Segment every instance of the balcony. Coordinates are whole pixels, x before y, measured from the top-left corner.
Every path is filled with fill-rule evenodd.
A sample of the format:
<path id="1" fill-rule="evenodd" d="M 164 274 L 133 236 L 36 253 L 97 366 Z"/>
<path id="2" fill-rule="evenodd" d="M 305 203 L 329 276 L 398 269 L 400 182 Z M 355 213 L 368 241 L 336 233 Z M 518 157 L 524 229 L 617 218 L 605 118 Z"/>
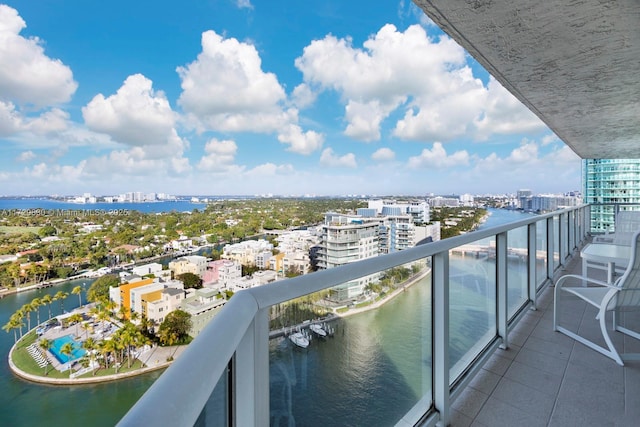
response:
<path id="1" fill-rule="evenodd" d="M 307 412 L 321 416 L 328 408 L 339 413 L 331 422 L 335 425 L 451 425 L 455 426 L 478 425 L 628 425 L 639 416 L 640 363 L 631 361 L 623 367 L 559 333 L 551 331 L 553 290 L 550 279 L 579 268 L 578 250 L 589 238 L 589 205 L 539 216 L 292 279 L 239 292 L 121 421 L 119 425 L 289 425 Z M 401 316 L 405 308 L 385 318 L 382 324 L 391 327 L 401 322 L 383 345 L 377 341 L 384 330 L 345 329 L 332 341 L 312 343 L 319 349 L 291 350 L 288 341 L 269 340 L 272 307 L 350 281 L 401 266 L 429 266 L 432 272 L 406 293 L 417 291 L 429 296 L 414 316 Z M 325 384 L 325 394 L 314 393 L 314 380 L 329 376 L 346 359 L 348 368 L 338 382 Z M 574 304 L 571 318 L 578 323 L 596 314 Z M 316 362 L 321 353 L 337 353 L 330 367 Z M 336 404 L 325 408 L 317 402 L 335 393 Z M 345 405 L 350 393 L 363 394 L 358 405 Z M 375 423 L 368 419 L 385 402 L 385 412 L 375 414 Z M 620 340 L 618 346 L 638 344 Z M 352 381 L 346 391 L 341 383 Z M 421 300 L 412 294 L 410 301 Z"/>

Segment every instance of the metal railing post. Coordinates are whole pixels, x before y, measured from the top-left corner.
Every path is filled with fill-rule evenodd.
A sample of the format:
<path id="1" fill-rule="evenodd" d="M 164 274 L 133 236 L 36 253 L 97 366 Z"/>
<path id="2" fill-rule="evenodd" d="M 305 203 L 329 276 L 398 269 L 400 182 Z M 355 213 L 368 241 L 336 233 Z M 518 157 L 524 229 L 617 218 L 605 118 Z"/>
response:
<path id="1" fill-rule="evenodd" d="M 567 218 L 566 214 L 559 214 L 559 246 L 558 250 L 559 254 L 559 261 L 560 267 L 565 268 L 565 262 L 568 255 L 567 229 Z"/>
<path id="2" fill-rule="evenodd" d="M 498 334 L 502 340 L 501 349 L 508 349 L 508 323 L 507 278 L 507 232 L 496 234 L 496 293 L 497 297 L 496 301 L 497 307 L 496 306 Z"/>
<path id="3" fill-rule="evenodd" d="M 533 223 L 528 225 L 528 243 L 527 241 L 528 249 L 528 291 L 529 299 L 532 304 L 531 310 L 537 310 L 537 289 L 538 283 L 536 275 L 537 273 L 537 227 L 536 229 L 537 223 Z"/>
<path id="4" fill-rule="evenodd" d="M 554 218 L 550 217 L 546 219 L 547 223 L 547 279 L 552 279 L 554 274 L 555 267 L 554 256 L 554 243 L 555 239 L 554 234 Z"/>
<path id="5" fill-rule="evenodd" d="M 269 426 L 269 356 L 268 347 L 269 331 L 268 308 L 257 311 L 253 321 L 238 346 L 234 356 L 233 371 L 232 399 L 233 421 L 233 426 Z"/>
<path id="6" fill-rule="evenodd" d="M 433 339 L 433 361 L 432 370 L 434 401 L 434 405 L 440 416 L 439 426 L 444 427 L 450 424 L 450 399 L 449 374 L 450 370 L 449 361 L 449 329 L 450 325 L 449 318 L 449 251 L 436 253 L 433 257 L 432 277 L 433 283 L 433 297 L 432 301 L 433 327 L 432 335 Z"/>

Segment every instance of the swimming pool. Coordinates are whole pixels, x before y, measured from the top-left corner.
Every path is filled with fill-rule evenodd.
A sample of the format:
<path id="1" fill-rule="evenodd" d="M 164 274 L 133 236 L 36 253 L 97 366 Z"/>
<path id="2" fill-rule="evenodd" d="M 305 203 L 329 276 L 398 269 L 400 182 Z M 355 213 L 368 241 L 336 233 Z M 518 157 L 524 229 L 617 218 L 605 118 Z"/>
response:
<path id="1" fill-rule="evenodd" d="M 80 343 L 76 341 L 70 335 L 66 335 L 53 340 L 51 348 L 49 350 L 56 358 L 60 363 L 66 363 L 78 359 L 83 356 L 86 352 L 86 350 L 82 348 Z M 72 353 L 68 355 L 61 352 L 62 347 L 67 343 L 71 343 L 73 347 Z"/>

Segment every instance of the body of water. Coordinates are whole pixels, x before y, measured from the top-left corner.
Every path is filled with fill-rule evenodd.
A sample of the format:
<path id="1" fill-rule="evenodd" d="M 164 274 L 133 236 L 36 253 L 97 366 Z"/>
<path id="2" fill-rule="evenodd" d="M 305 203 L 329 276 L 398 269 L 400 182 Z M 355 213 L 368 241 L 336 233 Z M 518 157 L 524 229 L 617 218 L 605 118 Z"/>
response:
<path id="1" fill-rule="evenodd" d="M 18 215 L 34 215 L 38 214 L 56 216 L 72 216 L 76 214 L 105 213 L 111 213 L 115 214 L 130 211 L 137 211 L 145 213 L 150 213 L 169 212 L 173 211 L 180 212 L 191 212 L 196 209 L 203 210 L 208 206 L 204 203 L 194 203 L 188 200 L 135 203 L 100 203 L 84 204 L 60 201 L 43 198 L 4 199 L 0 198 L 0 213 Z"/>
<path id="2" fill-rule="evenodd" d="M 295 425 L 309 427 L 335 425 L 347 426 L 394 425 L 424 396 L 431 393 L 431 279 L 429 275 L 380 308 L 332 322 L 337 331 L 332 339 L 315 338 L 308 349 L 296 348 L 286 337 L 270 341 L 270 390 L 272 426 L 290 426 Z M 464 257 L 450 256 L 450 353 L 453 376 L 459 374 L 469 358 L 473 358 L 492 337 L 495 329 L 495 262 L 488 257 Z M 509 263 L 509 302 L 522 302 L 522 284 L 526 282 L 526 261 L 515 259 Z M 481 228 L 488 228 L 525 218 L 528 214 L 504 210 L 491 210 L 492 214 Z M 517 232 L 509 237 L 509 247 L 525 247 Z M 488 240 L 479 242 L 488 245 Z"/>
<path id="3" fill-rule="evenodd" d="M 334 337 L 322 341 L 315 339 L 307 350 L 296 349 L 286 338 L 270 341 L 270 358 L 272 425 L 329 426 L 394 425 L 431 387 L 431 286 L 428 277 L 380 308 L 334 322 L 336 332 Z M 74 387 L 38 385 L 19 379 L 10 372 L 6 357 L 14 341 L 13 334 L 0 331 L 0 352 L 4 359 L 0 366 L 0 425 L 19 427 L 43 423 L 53 427 L 113 426 L 159 376 L 159 372 L 110 383 Z M 496 320 L 489 301 L 493 298 L 490 284 L 485 281 L 493 263 L 477 259 L 451 259 L 451 285 L 452 359 L 460 358 L 468 349 L 468 343 L 481 338 Z M 0 300 L 0 323 L 4 325 L 12 313 L 33 298 L 62 291 L 70 292 L 73 287 L 84 283 L 87 288 L 92 281 L 84 279 L 50 288 L 10 295 Z M 494 209 L 484 228 L 524 218 L 521 213 Z M 64 302 L 64 309 L 71 310 L 79 305 L 77 295 L 71 295 Z M 41 321 L 48 317 L 48 307 L 40 307 Z M 52 306 L 55 315 L 61 312 L 56 301 Z"/>

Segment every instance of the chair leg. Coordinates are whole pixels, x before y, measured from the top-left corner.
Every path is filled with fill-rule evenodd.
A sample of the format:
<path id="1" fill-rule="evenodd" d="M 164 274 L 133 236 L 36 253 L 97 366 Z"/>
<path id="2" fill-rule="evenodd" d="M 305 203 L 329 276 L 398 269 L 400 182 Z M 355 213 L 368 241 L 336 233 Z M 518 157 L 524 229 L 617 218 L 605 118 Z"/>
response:
<path id="1" fill-rule="evenodd" d="M 599 320 L 601 330 L 604 339 L 609 349 L 610 357 L 614 359 L 620 366 L 624 365 L 609 336 L 606 326 L 606 313 L 604 310 L 600 310 L 598 316 L 600 317 Z"/>

